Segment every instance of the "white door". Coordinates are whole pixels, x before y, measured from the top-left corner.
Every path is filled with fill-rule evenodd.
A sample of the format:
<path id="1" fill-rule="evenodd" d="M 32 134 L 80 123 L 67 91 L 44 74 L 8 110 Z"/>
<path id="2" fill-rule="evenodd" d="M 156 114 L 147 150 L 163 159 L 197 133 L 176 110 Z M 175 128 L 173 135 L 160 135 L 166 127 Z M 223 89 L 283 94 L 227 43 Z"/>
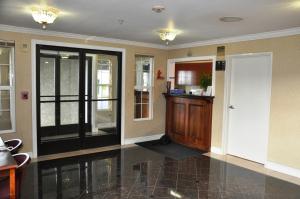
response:
<path id="1" fill-rule="evenodd" d="M 228 134 L 227 153 L 233 155 L 246 159 L 265 164 L 267 153 L 267 149 L 269 125 L 270 96 L 271 88 L 272 58 L 271 54 L 253 54 L 251 55 L 240 55 L 232 56 L 229 61 L 231 68 L 231 77 L 229 94 Z"/>

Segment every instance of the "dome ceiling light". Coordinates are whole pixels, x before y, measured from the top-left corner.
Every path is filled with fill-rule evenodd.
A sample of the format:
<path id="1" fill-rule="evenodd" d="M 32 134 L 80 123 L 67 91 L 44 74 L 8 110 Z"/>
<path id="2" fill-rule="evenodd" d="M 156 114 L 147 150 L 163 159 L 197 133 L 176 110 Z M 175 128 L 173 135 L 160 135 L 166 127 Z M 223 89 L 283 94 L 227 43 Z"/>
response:
<path id="1" fill-rule="evenodd" d="M 53 23 L 57 17 L 59 13 L 59 10 L 55 8 L 46 6 L 33 6 L 31 9 L 32 16 L 34 20 L 35 21 L 40 24 L 41 24 L 43 29 L 46 29 L 47 25 Z"/>
<path id="2" fill-rule="evenodd" d="M 166 41 L 167 46 L 168 45 L 170 41 L 173 41 L 179 32 L 180 31 L 175 30 L 163 29 L 158 31 L 160 39 L 163 41 Z"/>

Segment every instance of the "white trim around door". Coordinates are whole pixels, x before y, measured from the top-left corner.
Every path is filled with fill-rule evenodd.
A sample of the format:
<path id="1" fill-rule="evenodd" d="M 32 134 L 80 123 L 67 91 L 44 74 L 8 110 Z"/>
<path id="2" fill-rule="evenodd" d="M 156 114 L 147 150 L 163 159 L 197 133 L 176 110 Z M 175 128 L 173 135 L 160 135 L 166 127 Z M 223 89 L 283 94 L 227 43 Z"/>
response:
<path id="1" fill-rule="evenodd" d="M 223 119 L 222 140 L 222 144 L 221 153 L 223 154 L 227 154 L 228 142 L 229 112 L 230 95 L 231 91 L 230 92 L 231 82 L 232 62 L 233 57 L 234 58 L 254 56 L 269 56 L 271 65 L 270 70 L 268 76 L 268 81 L 267 88 L 268 86 L 268 91 L 267 95 L 269 100 L 268 114 L 270 115 L 270 106 L 271 96 L 272 76 L 272 65 L 273 56 L 272 52 L 263 52 L 261 53 L 255 53 L 239 54 L 226 56 L 226 63 L 227 63 L 225 72 L 224 93 L 224 98 Z M 266 135 L 267 137 L 266 139 L 267 141 L 266 146 L 268 143 L 269 129 L 268 127 Z M 264 165 L 267 161 L 267 153 L 266 151 Z M 269 121 L 268 122 L 267 126 L 269 127 Z M 266 149 L 267 151 L 267 146 L 266 147 L 265 145 Z"/>
<path id="2" fill-rule="evenodd" d="M 32 97 L 31 95 L 32 101 L 32 142 L 33 150 L 32 157 L 35 158 L 37 157 L 37 134 L 36 121 L 37 117 L 36 112 L 36 45 L 38 44 L 45 45 L 58 46 L 78 48 L 83 48 L 87 49 L 98 50 L 117 51 L 122 53 L 122 94 L 121 109 L 122 113 L 121 120 L 121 145 L 125 145 L 125 92 L 125 88 L 126 66 L 126 50 L 123 48 L 116 48 L 104 46 L 89 45 L 69 43 L 62 42 L 58 42 L 43 40 L 37 40 L 33 39 L 31 42 L 31 62 L 32 68 L 31 66 L 32 82 Z"/>
<path id="3" fill-rule="evenodd" d="M 216 70 L 216 56 L 214 55 L 210 56 L 206 56 L 190 57 L 180 58 L 168 59 L 167 66 L 167 81 L 174 81 L 174 77 L 171 76 L 175 75 L 172 73 L 175 73 L 175 65 L 177 62 L 181 62 L 198 61 L 205 61 L 207 60 L 212 61 L 212 96 L 215 96 L 215 88 Z M 174 82 L 172 86 L 174 87 Z"/>

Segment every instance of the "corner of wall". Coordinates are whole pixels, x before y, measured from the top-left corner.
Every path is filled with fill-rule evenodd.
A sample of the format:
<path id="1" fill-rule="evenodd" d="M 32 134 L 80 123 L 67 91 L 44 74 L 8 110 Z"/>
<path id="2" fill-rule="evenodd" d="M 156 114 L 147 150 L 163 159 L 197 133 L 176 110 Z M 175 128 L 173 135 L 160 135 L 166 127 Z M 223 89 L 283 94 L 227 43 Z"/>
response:
<path id="1" fill-rule="evenodd" d="M 220 155 L 224 155 L 223 150 L 222 152 L 222 148 L 213 146 L 211 148 L 211 153 L 214 153 Z"/>

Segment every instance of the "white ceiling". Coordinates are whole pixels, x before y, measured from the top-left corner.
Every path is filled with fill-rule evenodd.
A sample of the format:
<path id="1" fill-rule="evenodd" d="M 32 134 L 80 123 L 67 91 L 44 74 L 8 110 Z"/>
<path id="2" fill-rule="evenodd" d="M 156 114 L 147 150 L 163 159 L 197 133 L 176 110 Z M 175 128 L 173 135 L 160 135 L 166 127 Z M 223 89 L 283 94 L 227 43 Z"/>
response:
<path id="1" fill-rule="evenodd" d="M 63 11 L 63 15 L 58 18 L 54 24 L 48 26 L 48 30 L 120 39 L 159 44 L 163 44 L 156 33 L 156 30 L 167 27 L 173 22 L 175 28 L 182 31 L 171 44 L 173 45 L 229 37 L 238 36 L 248 34 L 272 31 L 296 27 L 300 27 L 300 1 L 299 6 L 295 6 L 296 1 L 286 0 L 47 0 L 48 5 L 56 7 Z M 34 0 L 0 0 L 0 24 L 41 29 L 40 25 L 34 22 L 30 14 L 26 8 L 31 5 L 39 4 L 40 1 Z M 237 16 L 245 19 L 240 22 L 228 23 L 220 22 L 219 18 L 226 16 Z M 159 14 L 155 13 L 150 9 L 155 5 L 164 5 L 166 10 Z M 125 20 L 121 26 L 118 21 L 120 19 Z"/>

